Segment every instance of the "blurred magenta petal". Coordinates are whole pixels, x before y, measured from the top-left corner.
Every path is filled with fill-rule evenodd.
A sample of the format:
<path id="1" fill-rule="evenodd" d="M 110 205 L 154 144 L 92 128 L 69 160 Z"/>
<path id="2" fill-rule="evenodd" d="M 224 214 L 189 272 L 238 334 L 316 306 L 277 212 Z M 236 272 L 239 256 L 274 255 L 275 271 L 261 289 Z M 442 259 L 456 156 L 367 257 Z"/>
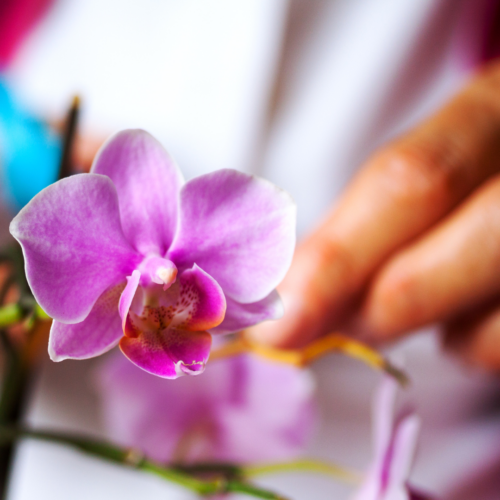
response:
<path id="1" fill-rule="evenodd" d="M 183 377 L 172 383 L 139 370 L 119 356 L 113 356 L 104 362 L 98 374 L 99 386 L 104 419 L 111 438 L 123 445 L 140 449 L 148 456 L 159 461 L 177 460 L 190 462 L 200 460 L 231 461 L 242 463 L 256 461 L 287 460 L 300 455 L 311 436 L 316 418 L 314 399 L 314 385 L 309 372 L 285 365 L 275 364 L 248 355 L 209 362 L 203 377 Z"/>
<path id="2" fill-rule="evenodd" d="M 80 323 L 72 324 L 64 324 L 54 320 L 51 329 L 49 341 L 49 355 L 53 361 L 61 361 L 68 358 L 77 359 L 85 359 L 100 355 L 116 346 L 122 336 L 121 320 L 118 311 L 118 301 L 126 283 L 124 283 L 113 287 L 103 293 L 98 299 L 87 318 Z"/>
<path id="3" fill-rule="evenodd" d="M 394 411 L 397 388 L 397 383 L 389 378 L 385 378 L 375 398 L 373 422 L 374 432 L 374 444 L 375 456 L 362 485 L 353 497 L 353 500 L 421 500 L 430 500 L 409 487 L 408 482 L 415 454 L 420 423 L 419 418 L 414 414 L 407 414 L 394 421 Z"/>
<path id="4" fill-rule="evenodd" d="M 12 221 L 10 228 L 11 233 L 22 245 L 26 263 L 26 275 L 35 298 L 48 315 L 63 323 L 78 323 L 86 318 L 98 298 L 108 287 L 122 282 L 138 263 L 139 257 L 125 239 L 121 227 L 117 195 L 112 182 L 106 176 L 91 174 L 79 174 L 63 180 L 46 188 L 31 200 Z"/>
<path id="5" fill-rule="evenodd" d="M 0 69 L 3 70 L 8 64 L 16 53 L 22 42 L 39 20 L 52 4 L 54 0 L 4 0 L 0 2 Z"/>
<path id="6" fill-rule="evenodd" d="M 500 492 L 500 450 L 495 457 L 486 457 L 479 463 L 475 469 L 471 471 L 459 480 L 458 484 L 455 484 L 453 490 L 444 495 L 444 500 L 498 500 Z"/>
<path id="7" fill-rule="evenodd" d="M 257 302 L 268 296 L 283 278 L 291 262 L 295 241 L 295 229 L 296 209 L 293 201 L 288 194 L 267 181 L 232 170 L 220 170 L 194 179 L 185 184 L 180 193 L 179 226 L 168 255 L 178 267 L 190 267 L 194 262 L 216 279 L 228 297 L 243 303 Z"/>
<path id="8" fill-rule="evenodd" d="M 282 317 L 284 310 L 282 302 L 277 292 L 274 289 L 267 297 L 258 302 L 247 304 L 242 304 L 226 297 L 227 307 L 224 319 L 220 325 L 210 330 L 211 333 L 218 334 L 225 334 L 237 332 L 266 320 L 275 320 Z"/>
<path id="9" fill-rule="evenodd" d="M 142 254 L 153 252 L 163 256 L 171 243 L 176 226 L 177 217 L 178 193 L 184 181 L 178 168 L 161 144 L 148 133 L 142 130 L 125 130 L 114 135 L 99 152 L 92 168 L 92 172 L 106 175 L 113 181 L 118 193 L 123 229 L 128 241 Z"/>

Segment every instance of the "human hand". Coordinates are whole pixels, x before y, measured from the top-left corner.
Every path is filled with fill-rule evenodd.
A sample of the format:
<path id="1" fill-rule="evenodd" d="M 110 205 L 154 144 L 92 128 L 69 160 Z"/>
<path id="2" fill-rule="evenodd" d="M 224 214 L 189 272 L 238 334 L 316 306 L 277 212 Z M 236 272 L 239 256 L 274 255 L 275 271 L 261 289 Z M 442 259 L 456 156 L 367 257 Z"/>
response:
<path id="1" fill-rule="evenodd" d="M 472 360 L 490 368 L 500 369 L 500 63 L 496 62 L 486 68 L 457 96 L 436 114 L 407 134 L 384 147 L 370 158 L 319 227 L 298 247 L 291 269 L 279 289 L 285 304 L 286 315 L 279 321 L 263 323 L 247 333 L 258 342 L 284 347 L 298 347 L 332 330 L 352 331 L 374 342 L 395 339 L 413 329 L 437 322 L 443 325 L 447 339 Z"/>

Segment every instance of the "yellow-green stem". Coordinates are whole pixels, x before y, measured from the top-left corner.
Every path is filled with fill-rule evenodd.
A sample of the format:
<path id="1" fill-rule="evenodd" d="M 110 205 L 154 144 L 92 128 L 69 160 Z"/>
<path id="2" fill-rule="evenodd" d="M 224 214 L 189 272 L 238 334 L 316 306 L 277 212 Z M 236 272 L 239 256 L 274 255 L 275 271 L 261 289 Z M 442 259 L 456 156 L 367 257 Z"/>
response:
<path id="1" fill-rule="evenodd" d="M 317 473 L 331 476 L 339 480 L 357 485 L 361 479 L 362 475 L 356 471 L 344 467 L 336 464 L 315 460 L 304 459 L 290 462 L 275 463 L 253 466 L 243 467 L 241 470 L 243 475 L 249 478 L 257 476 L 285 472 L 302 472 Z"/>
<path id="2" fill-rule="evenodd" d="M 0 328 L 5 328 L 13 325 L 20 322 L 24 318 L 25 312 L 21 305 L 16 303 L 8 304 L 0 307 Z"/>

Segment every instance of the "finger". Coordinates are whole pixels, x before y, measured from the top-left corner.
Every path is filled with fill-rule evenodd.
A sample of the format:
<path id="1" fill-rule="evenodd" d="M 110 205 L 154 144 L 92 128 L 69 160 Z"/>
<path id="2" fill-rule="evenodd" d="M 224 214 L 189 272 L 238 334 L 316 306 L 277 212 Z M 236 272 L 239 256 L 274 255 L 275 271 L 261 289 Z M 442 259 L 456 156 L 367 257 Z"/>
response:
<path id="1" fill-rule="evenodd" d="M 445 326 L 444 337 L 445 346 L 462 356 L 463 359 L 472 364 L 481 366 L 489 370 L 497 371 L 500 370 L 500 305 L 495 307 L 489 307 L 471 315 L 462 316 L 451 321 Z"/>
<path id="2" fill-rule="evenodd" d="M 251 332 L 255 340 L 276 345 L 300 345 L 322 334 L 339 323 L 347 305 L 360 290 L 375 270 L 396 250 L 416 237 L 438 221 L 495 171 L 500 163 L 500 63 L 484 71 L 460 94 L 436 115 L 404 137 L 389 145 L 374 156 L 351 183 L 337 206 L 318 229 L 299 248 L 291 269 L 279 290 L 283 295 L 286 312 L 282 320 L 261 325 Z"/>
<path id="3" fill-rule="evenodd" d="M 372 336 L 378 339 L 392 338 L 412 329 L 449 318 L 482 302 L 500 291 L 500 176 L 496 176 L 479 189 L 465 202 L 441 223 L 408 248 L 395 255 L 376 276 L 368 294 L 362 313 L 363 323 Z"/>

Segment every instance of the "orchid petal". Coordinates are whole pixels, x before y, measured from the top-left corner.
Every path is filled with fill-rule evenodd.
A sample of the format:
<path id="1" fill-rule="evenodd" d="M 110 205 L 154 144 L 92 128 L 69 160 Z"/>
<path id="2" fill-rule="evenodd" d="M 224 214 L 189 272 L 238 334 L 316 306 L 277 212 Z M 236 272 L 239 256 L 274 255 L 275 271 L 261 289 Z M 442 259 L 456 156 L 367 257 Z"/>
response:
<path id="1" fill-rule="evenodd" d="M 97 299 L 109 286 L 120 283 L 136 266 L 139 258 L 124 237 L 121 225 L 116 190 L 109 178 L 94 174 L 80 174 L 62 180 L 46 188 L 31 200 L 12 221 L 9 230 L 22 246 L 26 263 L 26 275 L 35 298 L 48 315 L 63 323 L 79 323 L 87 317 Z"/>
<path id="2" fill-rule="evenodd" d="M 408 484 L 408 478 L 411 471 L 417 443 L 417 438 L 420 426 L 420 419 L 414 414 L 406 414 L 395 421 L 394 416 L 397 388 L 396 382 L 392 379 L 385 377 L 374 401 L 375 458 L 361 486 L 354 494 L 353 500 L 424 500 L 425 496 L 416 493 Z"/>
<path id="3" fill-rule="evenodd" d="M 127 277 L 127 284 L 120 297 L 118 311 L 119 309 L 119 314 L 122 319 L 122 329 L 126 328 L 125 327 L 125 321 L 130 308 L 138 287 L 141 278 L 141 274 L 138 270 L 134 270 L 131 275 Z"/>
<path id="4" fill-rule="evenodd" d="M 277 292 L 274 289 L 267 297 L 258 302 L 247 304 L 241 304 L 226 296 L 227 308 L 223 322 L 218 326 L 209 331 L 213 334 L 224 334 L 233 333 L 239 331 L 267 320 L 275 320 L 281 318 L 284 311 L 282 302 Z"/>
<path id="5" fill-rule="evenodd" d="M 402 488 L 406 490 L 406 483 L 410 473 L 416 449 L 418 436 L 420 427 L 420 420 L 417 415 L 411 414 L 403 419 L 398 425 L 395 433 L 390 464 L 388 492 L 387 500 L 396 500 L 396 495 L 391 493 L 392 489 Z"/>
<path id="6" fill-rule="evenodd" d="M 295 241 L 295 226 L 296 210 L 295 205 L 288 194 L 265 180 L 233 170 L 220 170 L 194 179 L 185 184 L 180 193 L 179 226 L 167 256 L 179 267 L 189 267 L 195 262 L 219 282 L 226 295 L 241 303 L 250 303 L 260 301 L 270 294 L 284 276 L 291 262 Z"/>
<path id="7" fill-rule="evenodd" d="M 199 331 L 206 330 L 217 327 L 223 320 L 226 312 L 226 300 L 223 292 L 220 286 L 211 276 L 195 264 L 192 269 L 185 270 L 180 276 L 179 283 L 180 288 L 179 299 L 179 306 L 176 315 L 173 319 L 172 326 L 192 331 Z M 184 302 L 185 308 L 181 308 Z"/>
<path id="8" fill-rule="evenodd" d="M 92 172 L 108 176 L 114 183 L 118 193 L 123 230 L 128 241 L 142 254 L 153 253 L 164 254 L 171 243 L 176 226 L 177 216 L 178 194 L 184 181 L 178 167 L 160 143 L 148 133 L 142 130 L 125 130 L 115 135 L 107 141 L 98 154 L 92 167 Z"/>
<path id="9" fill-rule="evenodd" d="M 53 361 L 61 361 L 65 359 L 85 359 L 100 355 L 116 346 L 122 336 L 122 332 L 118 310 L 118 303 L 120 295 L 125 287 L 125 283 L 111 287 L 102 294 L 94 305 L 89 315 L 82 322 L 74 324 L 64 324 L 54 320 L 51 329 L 49 341 L 49 355 Z"/>
<path id="10" fill-rule="evenodd" d="M 183 373 L 194 374 L 202 372 L 208 359 L 211 345 L 211 335 L 207 332 L 191 332 L 171 328 L 164 330 L 160 335 L 157 331 L 146 330 L 136 337 L 123 337 L 120 342 L 120 348 L 126 357 L 139 367 L 148 372 L 161 377 L 171 379 L 176 378 Z"/>

